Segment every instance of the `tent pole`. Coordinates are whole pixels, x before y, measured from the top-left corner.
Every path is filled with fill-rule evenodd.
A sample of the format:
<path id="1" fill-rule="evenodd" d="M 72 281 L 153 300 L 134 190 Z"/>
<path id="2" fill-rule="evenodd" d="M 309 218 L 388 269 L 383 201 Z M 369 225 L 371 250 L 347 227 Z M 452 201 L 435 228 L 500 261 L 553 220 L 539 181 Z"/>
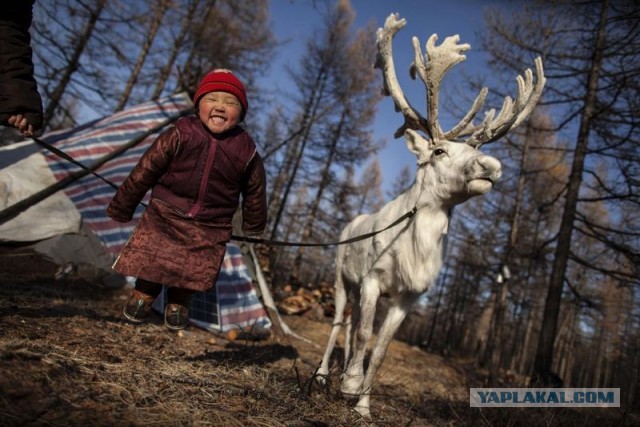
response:
<path id="1" fill-rule="evenodd" d="M 259 261 L 252 244 L 248 244 L 249 248 L 254 265 L 256 269 L 256 276 L 262 296 L 263 301 L 269 312 L 270 316 L 275 317 L 280 328 L 285 336 L 291 336 L 311 344 L 316 344 L 308 339 L 297 334 L 289 328 L 280 316 L 263 274 Z"/>

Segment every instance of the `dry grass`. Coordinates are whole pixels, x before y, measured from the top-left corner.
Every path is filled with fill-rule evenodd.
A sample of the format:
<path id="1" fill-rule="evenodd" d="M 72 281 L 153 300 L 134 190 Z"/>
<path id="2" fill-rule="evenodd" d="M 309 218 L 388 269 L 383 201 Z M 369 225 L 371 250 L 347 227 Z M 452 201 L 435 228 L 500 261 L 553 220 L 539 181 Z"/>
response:
<path id="1" fill-rule="evenodd" d="M 120 313 L 127 294 L 126 289 L 108 290 L 77 278 L 54 282 L 55 267 L 34 256 L 12 256 L 6 251 L 0 255 L 0 426 L 68 425 L 245 426 L 354 426 L 367 424 L 353 412 L 337 390 L 338 372 L 332 372 L 327 387 L 320 387 L 313 379 L 329 330 L 329 320 L 289 316 L 284 318 L 295 331 L 317 344 L 275 337 L 261 342 L 228 341 L 195 327 L 178 334 L 167 331 L 158 315 L 144 325 L 132 325 L 124 321 Z M 603 418 L 603 412 L 535 409 L 479 411 L 468 406 L 468 389 L 473 383 L 463 365 L 393 341 L 372 396 L 373 423 L 380 426 L 534 425 L 607 425 L 603 421 L 625 422 L 619 412 L 609 411 L 610 419 Z"/>

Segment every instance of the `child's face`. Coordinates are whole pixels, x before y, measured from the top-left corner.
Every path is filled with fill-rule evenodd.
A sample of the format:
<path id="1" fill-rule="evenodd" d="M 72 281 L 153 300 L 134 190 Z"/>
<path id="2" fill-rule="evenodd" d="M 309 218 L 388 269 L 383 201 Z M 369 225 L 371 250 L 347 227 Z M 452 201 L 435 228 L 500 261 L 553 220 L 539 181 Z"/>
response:
<path id="1" fill-rule="evenodd" d="M 240 122 L 242 110 L 242 106 L 238 99 L 232 94 L 226 92 L 214 91 L 204 95 L 199 102 L 198 111 L 199 118 L 211 132 L 216 134 L 225 132 L 233 128 Z"/>

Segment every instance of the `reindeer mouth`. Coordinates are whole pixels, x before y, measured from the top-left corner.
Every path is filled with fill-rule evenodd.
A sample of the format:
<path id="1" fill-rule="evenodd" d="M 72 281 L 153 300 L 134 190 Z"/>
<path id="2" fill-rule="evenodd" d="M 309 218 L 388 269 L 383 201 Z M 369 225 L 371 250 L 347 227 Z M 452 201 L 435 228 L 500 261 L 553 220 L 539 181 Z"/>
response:
<path id="1" fill-rule="evenodd" d="M 484 194 L 488 192 L 492 189 L 494 182 L 491 178 L 487 177 L 483 177 L 479 178 L 475 178 L 469 181 L 467 187 L 469 195 L 479 195 Z"/>

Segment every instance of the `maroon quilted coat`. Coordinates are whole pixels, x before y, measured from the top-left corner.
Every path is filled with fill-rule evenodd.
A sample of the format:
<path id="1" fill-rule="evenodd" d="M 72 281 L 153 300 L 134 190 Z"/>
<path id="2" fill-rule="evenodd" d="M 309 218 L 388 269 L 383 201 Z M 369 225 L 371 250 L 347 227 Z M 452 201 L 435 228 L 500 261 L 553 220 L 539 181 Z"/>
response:
<path id="1" fill-rule="evenodd" d="M 266 183 L 263 163 L 250 136 L 239 126 L 221 136 L 210 133 L 196 116 L 182 118 L 171 128 L 160 135 L 146 152 L 116 193 L 107 210 L 107 214 L 116 221 L 125 222 L 131 220 L 136 207 L 148 190 L 152 189 L 151 200 L 140 221 L 115 262 L 114 269 L 120 273 L 167 285 L 204 292 L 213 286 L 225 253 L 226 243 L 231 239 L 232 219 L 242 195 L 243 232 L 249 235 L 262 233 L 266 224 Z"/>

